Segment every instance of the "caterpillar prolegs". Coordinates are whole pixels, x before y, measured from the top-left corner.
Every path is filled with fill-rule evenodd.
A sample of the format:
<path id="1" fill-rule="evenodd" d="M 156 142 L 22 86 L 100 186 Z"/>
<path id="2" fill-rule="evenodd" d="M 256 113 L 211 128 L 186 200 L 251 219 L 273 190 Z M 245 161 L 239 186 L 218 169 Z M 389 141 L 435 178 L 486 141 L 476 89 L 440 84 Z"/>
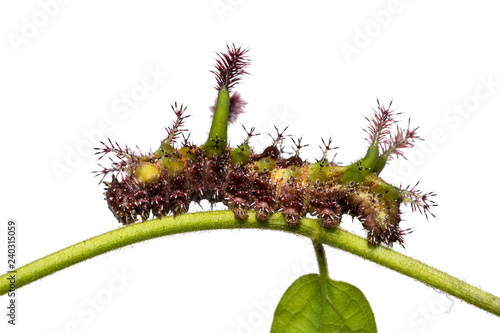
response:
<path id="1" fill-rule="evenodd" d="M 435 205 L 431 198 L 434 193 L 424 193 L 414 188 L 400 188 L 387 183 L 378 176 L 390 158 L 402 154 L 402 149 L 412 147 L 417 139 L 416 129 L 406 129 L 396 128 L 395 133 L 390 133 L 396 122 L 394 111 L 379 104 L 374 110 L 367 129 L 369 145 L 366 155 L 361 159 L 347 166 L 340 166 L 327 159 L 328 152 L 333 149 L 331 139 L 323 143 L 323 156 L 312 164 L 300 158 L 301 140 L 293 140 L 295 153 L 290 156 L 284 156 L 282 146 L 285 135 L 278 130 L 270 145 L 260 153 L 255 153 L 249 144 L 254 132 L 253 128 L 248 131 L 246 140 L 234 148 L 227 147 L 227 126 L 236 120 L 246 103 L 238 93 L 231 91 L 244 75 L 249 64 L 246 48 L 227 46 L 227 52 L 219 53 L 214 72 L 218 94 L 216 102 L 212 108 L 213 120 L 207 141 L 199 147 L 191 143 L 184 135 L 185 106 L 171 105 L 176 117 L 171 127 L 167 128 L 167 136 L 156 151 L 149 154 L 136 153 L 127 147 L 123 148 L 110 140 L 101 148 L 97 148 L 100 158 L 110 153 L 115 154 L 117 158 L 111 165 L 97 172 L 105 178 L 108 173 L 112 175 L 111 181 L 106 181 L 105 198 L 115 217 L 123 224 L 133 223 L 139 219 L 146 220 L 151 216 L 160 218 L 171 213 L 175 215 L 186 213 L 191 202 L 199 202 L 205 198 L 212 204 L 221 202 L 234 212 L 235 217 L 243 222 L 247 219 L 249 210 L 255 210 L 257 220 L 267 221 L 273 213 L 281 211 L 290 227 L 298 226 L 306 213 L 316 216 L 320 225 L 326 228 L 335 228 L 340 224 L 342 215 L 347 214 L 358 218 L 367 231 L 370 244 L 403 242 L 403 236 L 407 231 L 400 228 L 402 203 L 407 203 L 415 210 L 428 214 L 431 206 Z M 182 133 L 184 140 L 183 144 L 176 143 Z"/>

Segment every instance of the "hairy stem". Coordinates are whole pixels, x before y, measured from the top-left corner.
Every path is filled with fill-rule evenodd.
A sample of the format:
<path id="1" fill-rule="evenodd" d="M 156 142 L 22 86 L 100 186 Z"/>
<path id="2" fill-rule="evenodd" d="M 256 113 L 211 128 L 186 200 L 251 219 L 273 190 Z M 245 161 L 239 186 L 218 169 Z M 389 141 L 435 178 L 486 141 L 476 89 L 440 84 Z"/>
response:
<path id="1" fill-rule="evenodd" d="M 288 227 L 282 214 L 273 214 L 269 222 L 264 223 L 257 220 L 251 212 L 248 221 L 242 222 L 235 219 L 232 211 L 214 211 L 209 212 L 186 214 L 138 223 L 114 230 L 73 245 L 21 267 L 17 269 L 16 278 L 16 289 L 21 287 L 67 267 L 107 252 L 138 242 L 167 235 L 206 230 L 229 229 L 262 229 L 284 231 L 307 237 L 313 240 L 314 244 L 324 244 L 341 249 L 369 260 L 413 278 L 430 286 L 441 290 L 489 312 L 500 316 L 500 298 L 486 292 L 425 264 L 383 246 L 368 246 L 366 239 L 354 235 L 339 228 L 331 229 L 326 229 L 319 227 L 316 220 L 304 218 L 300 226 L 295 228 Z M 10 281 L 6 279 L 12 274 L 8 273 L 0 276 L 0 295 L 6 294 L 10 289 Z"/>
<path id="2" fill-rule="evenodd" d="M 318 263 L 320 276 L 324 279 L 328 279 L 329 278 L 327 261 L 323 244 L 313 241 L 313 244 L 316 256 Z"/>

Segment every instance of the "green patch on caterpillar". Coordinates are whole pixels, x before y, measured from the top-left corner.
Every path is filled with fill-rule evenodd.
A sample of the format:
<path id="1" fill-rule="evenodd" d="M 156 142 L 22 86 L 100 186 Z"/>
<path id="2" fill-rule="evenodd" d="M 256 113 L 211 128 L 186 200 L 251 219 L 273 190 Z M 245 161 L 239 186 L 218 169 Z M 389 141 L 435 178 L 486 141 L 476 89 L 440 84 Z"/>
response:
<path id="1" fill-rule="evenodd" d="M 231 209 L 238 220 L 246 221 L 249 209 L 255 210 L 257 219 L 264 222 L 268 221 L 272 213 L 281 212 L 290 228 L 298 226 L 306 214 L 316 215 L 319 224 L 326 229 L 338 227 L 344 214 L 358 218 L 367 232 L 367 241 L 373 245 L 384 243 L 390 246 L 395 242 L 403 244 L 403 237 L 409 230 L 401 229 L 401 205 L 406 204 L 428 216 L 435 203 L 431 200 L 435 193 L 425 193 L 413 187 L 400 188 L 384 181 L 379 174 L 393 157 L 402 156 L 404 149 L 412 147 L 418 138 L 416 128 L 403 129 L 396 125 L 396 114 L 390 104 L 387 108 L 378 102 L 367 128 L 369 146 L 364 157 L 345 167 L 328 160 L 328 154 L 333 148 L 331 139 L 323 143 L 323 156 L 311 164 L 300 157 L 301 139 L 293 140 L 295 147 L 292 156 L 284 156 L 283 149 L 284 131 L 277 130 L 271 144 L 260 153 L 255 152 L 249 144 L 255 129 L 250 129 L 244 142 L 234 147 L 228 147 L 227 127 L 242 113 L 246 103 L 233 89 L 247 72 L 250 63 L 247 49 L 233 45 L 227 46 L 226 52 L 218 53 L 214 73 L 216 80 L 217 100 L 212 109 L 213 115 L 212 124 L 206 142 L 198 146 L 191 143 L 185 135 L 186 106 L 176 104 L 172 105 L 176 118 L 173 124 L 167 128 L 167 136 L 153 153 L 147 154 L 137 153 L 110 140 L 97 150 L 100 159 L 105 155 L 114 154 L 117 159 L 96 173 L 101 175 L 106 187 L 105 196 L 108 206 L 120 223 L 127 224 L 153 217 L 160 218 L 171 213 L 175 215 L 186 213 L 191 203 L 207 199 L 212 205 L 221 202 Z M 112 180 L 104 180 L 109 173 Z M 178 142 L 182 134 L 183 143 Z"/>

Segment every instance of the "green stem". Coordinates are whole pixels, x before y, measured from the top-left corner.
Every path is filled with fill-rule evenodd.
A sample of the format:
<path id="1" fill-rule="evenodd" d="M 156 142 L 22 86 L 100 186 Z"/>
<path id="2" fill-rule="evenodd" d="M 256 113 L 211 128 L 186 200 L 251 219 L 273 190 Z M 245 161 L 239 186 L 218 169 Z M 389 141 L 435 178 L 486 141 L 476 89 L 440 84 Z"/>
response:
<path id="1" fill-rule="evenodd" d="M 320 275 L 322 278 L 327 279 L 329 278 L 328 268 L 326 258 L 325 251 L 323 245 L 324 244 L 314 242 L 313 240 L 313 244 L 316 256 L 318 263 Z"/>
<path id="2" fill-rule="evenodd" d="M 377 263 L 420 281 L 432 287 L 437 288 L 489 312 L 500 316 L 500 298 L 481 290 L 447 274 L 404 255 L 383 246 L 368 246 L 366 239 L 354 235 L 339 228 L 331 229 L 320 228 L 316 220 L 304 218 L 300 226 L 295 228 L 288 227 L 282 214 L 274 214 L 268 222 L 264 223 L 256 220 L 254 213 L 250 213 L 249 220 L 245 222 L 237 221 L 231 211 L 216 211 L 200 213 L 186 214 L 138 223 L 114 230 L 68 247 L 17 269 L 16 280 L 16 287 L 19 288 L 62 269 L 96 256 L 131 244 L 150 239 L 167 235 L 197 231 L 224 229 L 263 229 L 284 231 L 308 237 L 318 244 L 326 244 L 346 251 Z M 0 276 L 0 295 L 6 294 L 10 286 L 9 273 Z"/>

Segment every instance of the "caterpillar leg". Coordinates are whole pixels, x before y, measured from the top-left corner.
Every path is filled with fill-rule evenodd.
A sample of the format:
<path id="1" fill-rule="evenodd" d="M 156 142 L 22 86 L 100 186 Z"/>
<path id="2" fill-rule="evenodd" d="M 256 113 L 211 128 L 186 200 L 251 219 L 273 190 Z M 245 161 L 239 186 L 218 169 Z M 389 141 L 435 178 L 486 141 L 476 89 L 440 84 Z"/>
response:
<path id="1" fill-rule="evenodd" d="M 243 196 L 245 196 L 245 193 L 241 193 L 242 196 L 235 196 L 231 196 L 228 201 L 228 205 L 233 212 L 236 218 L 241 221 L 246 221 L 248 218 L 248 211 L 249 207 L 247 199 Z"/>
<path id="2" fill-rule="evenodd" d="M 301 191 L 297 182 L 293 176 L 291 176 L 285 181 L 280 183 L 279 188 L 279 198 L 281 205 L 281 210 L 284 215 L 285 219 L 287 223 L 290 227 L 295 227 L 300 225 L 302 217 L 304 216 L 307 211 L 303 203 L 304 199 L 304 195 Z"/>
<path id="3" fill-rule="evenodd" d="M 253 179 L 252 184 L 252 196 L 254 200 L 253 206 L 256 212 L 256 218 L 261 221 L 266 222 L 269 220 L 271 214 L 278 210 L 279 206 L 276 199 L 275 190 L 275 185 L 268 176 L 262 176 Z"/>
<path id="4" fill-rule="evenodd" d="M 334 207 L 330 207 L 318 208 L 315 213 L 318 217 L 318 221 L 320 225 L 327 229 L 335 228 L 336 227 L 340 224 L 341 220 L 340 207 L 337 205 L 331 205 Z"/>
<path id="5" fill-rule="evenodd" d="M 150 213 L 150 198 L 147 190 L 144 184 L 134 184 L 133 189 L 133 193 L 135 197 L 135 205 L 137 214 L 141 217 L 142 221 L 146 221 L 149 217 Z"/>
<path id="6" fill-rule="evenodd" d="M 244 168 L 240 164 L 237 166 L 231 166 L 228 172 L 226 179 L 224 198 L 224 203 L 234 212 L 235 218 L 241 221 L 246 221 L 248 218 L 248 211 L 250 207 L 250 191 L 251 187 L 250 182 Z"/>
<path id="7" fill-rule="evenodd" d="M 390 218 L 389 218 L 383 213 L 379 213 L 377 214 L 370 214 L 365 218 L 361 219 L 363 226 L 368 232 L 367 238 L 370 245 L 377 245 L 383 242 L 391 246 L 396 241 L 403 245 L 403 236 L 408 232 L 399 228 L 400 217 L 396 215 Z"/>
<path id="8" fill-rule="evenodd" d="M 290 201 L 285 203 L 281 208 L 287 223 L 290 227 L 295 227 L 299 225 L 300 225 L 303 214 L 301 213 L 303 210 L 303 205 L 301 202 L 297 201 L 293 200 L 295 201 Z"/>
<path id="9" fill-rule="evenodd" d="M 276 202 L 274 198 L 270 197 L 264 197 L 260 200 L 255 200 L 254 205 L 256 212 L 256 218 L 260 221 L 265 222 L 269 221 L 270 216 L 273 212 L 274 214 L 275 209 L 273 209 L 276 204 Z"/>
<path id="10" fill-rule="evenodd" d="M 150 198 L 150 202 L 151 212 L 155 217 L 160 218 L 167 215 L 170 210 L 170 206 L 169 197 L 170 189 L 167 181 L 162 178 L 159 182 L 153 183 L 147 186 L 148 193 Z"/>
<path id="11" fill-rule="evenodd" d="M 178 190 L 174 190 L 176 191 L 173 191 L 170 197 L 171 206 L 171 210 L 173 211 L 174 216 L 177 215 L 186 213 L 188 211 L 190 202 L 188 194 L 186 192 Z"/>

